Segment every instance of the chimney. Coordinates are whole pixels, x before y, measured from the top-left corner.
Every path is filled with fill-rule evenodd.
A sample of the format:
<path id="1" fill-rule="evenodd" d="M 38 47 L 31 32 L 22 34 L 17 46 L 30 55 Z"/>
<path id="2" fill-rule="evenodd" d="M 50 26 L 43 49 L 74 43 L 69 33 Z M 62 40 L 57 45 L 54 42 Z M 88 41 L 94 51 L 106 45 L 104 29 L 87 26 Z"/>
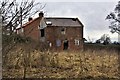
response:
<path id="1" fill-rule="evenodd" d="M 43 11 L 42 10 L 39 14 L 39 17 L 43 17 L 44 15 Z"/>
<path id="2" fill-rule="evenodd" d="M 28 21 L 31 21 L 32 19 L 32 17 L 29 17 Z"/>

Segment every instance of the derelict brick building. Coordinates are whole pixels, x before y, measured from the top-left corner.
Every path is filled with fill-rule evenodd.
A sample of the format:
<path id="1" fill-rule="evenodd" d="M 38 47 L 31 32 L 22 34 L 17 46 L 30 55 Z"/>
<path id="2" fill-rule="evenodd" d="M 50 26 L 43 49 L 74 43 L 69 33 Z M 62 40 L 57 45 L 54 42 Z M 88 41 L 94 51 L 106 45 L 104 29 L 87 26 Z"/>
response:
<path id="1" fill-rule="evenodd" d="M 34 19 L 30 18 L 29 21 L 20 28 L 17 29 L 17 33 L 20 34 L 21 34 L 27 37 L 30 37 L 36 41 L 40 42 L 45 43 L 49 46 L 49 49 L 58 50 L 79 50 L 83 49 L 83 25 L 78 18 L 73 18 L 57 17 L 45 17 L 44 18 L 43 13 L 40 13 L 38 18 Z"/>

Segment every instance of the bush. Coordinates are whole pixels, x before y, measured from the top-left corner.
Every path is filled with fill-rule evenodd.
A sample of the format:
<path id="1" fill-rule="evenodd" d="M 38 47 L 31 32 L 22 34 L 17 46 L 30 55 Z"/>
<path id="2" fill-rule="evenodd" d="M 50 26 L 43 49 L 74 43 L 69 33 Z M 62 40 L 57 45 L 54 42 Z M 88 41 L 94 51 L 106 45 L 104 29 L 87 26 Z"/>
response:
<path id="1" fill-rule="evenodd" d="M 8 46 L 8 44 L 17 43 L 26 43 L 31 41 L 32 39 L 28 37 L 24 37 L 16 34 L 8 35 L 4 35 L 3 33 L 2 37 L 3 45 L 7 44 Z"/>

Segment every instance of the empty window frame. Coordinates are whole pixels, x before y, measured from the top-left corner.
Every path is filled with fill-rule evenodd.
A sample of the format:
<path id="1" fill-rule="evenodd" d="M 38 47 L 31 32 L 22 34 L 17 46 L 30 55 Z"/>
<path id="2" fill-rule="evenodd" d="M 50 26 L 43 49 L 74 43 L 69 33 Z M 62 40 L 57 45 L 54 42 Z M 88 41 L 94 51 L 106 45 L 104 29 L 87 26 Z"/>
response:
<path id="1" fill-rule="evenodd" d="M 24 32 L 24 28 L 23 27 L 21 32 L 23 33 Z"/>
<path id="2" fill-rule="evenodd" d="M 65 28 L 62 28 L 61 30 L 61 34 L 65 34 Z"/>
<path id="3" fill-rule="evenodd" d="M 40 29 L 41 35 L 41 37 L 44 37 L 45 35 L 45 30 L 44 29 Z"/>
<path id="4" fill-rule="evenodd" d="M 57 39 L 56 41 L 56 45 L 57 47 L 61 46 L 61 40 Z"/>
<path id="5" fill-rule="evenodd" d="M 79 39 L 75 39 L 75 45 L 79 46 L 80 44 L 80 43 Z"/>

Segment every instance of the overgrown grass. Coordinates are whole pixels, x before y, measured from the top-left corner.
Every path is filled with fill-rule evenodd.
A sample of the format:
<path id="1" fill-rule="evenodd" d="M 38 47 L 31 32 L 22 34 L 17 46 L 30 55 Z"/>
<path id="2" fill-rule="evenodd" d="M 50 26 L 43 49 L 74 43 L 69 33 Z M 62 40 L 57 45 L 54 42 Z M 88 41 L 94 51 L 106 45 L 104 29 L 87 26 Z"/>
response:
<path id="1" fill-rule="evenodd" d="M 22 78 L 23 76 L 24 63 L 26 66 L 26 78 L 87 78 L 85 77 L 92 78 L 102 77 L 113 78 L 119 78 L 118 69 L 119 64 L 118 61 L 118 54 L 114 51 L 109 52 L 105 50 L 102 50 L 98 52 L 96 51 L 87 50 L 87 51 L 76 51 L 71 52 L 67 51 L 61 52 L 52 52 L 48 51 L 44 52 L 40 52 L 39 50 L 35 50 L 28 52 L 22 48 L 25 48 L 22 46 L 23 47 L 18 46 L 20 47 L 15 47 L 13 51 L 12 49 L 6 56 L 8 57 L 5 59 L 5 63 L 3 63 L 3 77 L 7 78 L 12 77 Z M 24 57 L 26 58 L 24 61 Z"/>

